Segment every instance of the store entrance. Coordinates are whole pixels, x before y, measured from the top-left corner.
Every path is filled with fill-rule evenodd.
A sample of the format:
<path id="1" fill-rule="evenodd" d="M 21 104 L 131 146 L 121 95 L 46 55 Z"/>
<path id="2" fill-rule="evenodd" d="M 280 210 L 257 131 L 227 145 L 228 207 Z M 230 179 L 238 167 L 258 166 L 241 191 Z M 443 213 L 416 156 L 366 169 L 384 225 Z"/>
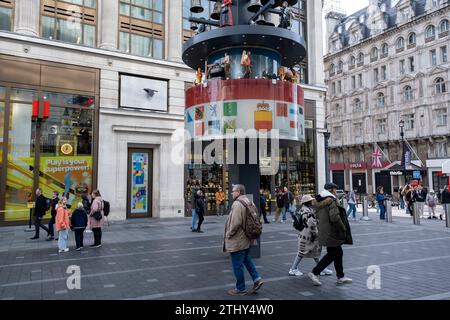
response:
<path id="1" fill-rule="evenodd" d="M 153 149 L 145 149 L 129 148 L 128 153 L 128 172 L 127 195 L 127 218 L 147 218 L 152 217 L 152 193 L 153 187 L 152 183 L 153 169 Z"/>

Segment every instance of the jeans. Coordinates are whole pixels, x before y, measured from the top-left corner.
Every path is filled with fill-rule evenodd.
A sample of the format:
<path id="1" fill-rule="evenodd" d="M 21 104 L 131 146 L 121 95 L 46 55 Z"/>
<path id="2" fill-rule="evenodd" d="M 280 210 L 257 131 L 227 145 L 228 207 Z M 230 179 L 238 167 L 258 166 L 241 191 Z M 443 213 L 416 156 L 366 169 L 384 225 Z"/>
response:
<path id="1" fill-rule="evenodd" d="M 50 232 L 48 228 L 42 224 L 42 218 L 36 216 L 34 217 L 35 233 L 35 237 L 38 238 L 39 238 L 39 234 L 40 228 L 44 229 L 49 235 L 50 233 Z"/>
<path id="2" fill-rule="evenodd" d="M 404 202 L 403 197 L 400 197 L 400 209 L 405 209 L 405 206 Z"/>
<path id="3" fill-rule="evenodd" d="M 54 230 L 55 218 L 53 215 L 49 222 L 48 227 L 49 231 L 49 235 L 52 237 L 54 237 Z"/>
<path id="4" fill-rule="evenodd" d="M 379 204 L 380 212 L 380 218 L 381 220 L 385 220 L 385 218 L 386 208 L 384 204 Z"/>
<path id="5" fill-rule="evenodd" d="M 94 245 L 100 245 L 101 243 L 102 232 L 101 228 L 92 228 L 92 229 L 94 236 Z"/>
<path id="6" fill-rule="evenodd" d="M 327 254 L 323 257 L 312 271 L 314 275 L 318 276 L 325 268 L 333 262 L 335 267 L 337 277 L 339 278 L 343 278 L 344 277 L 343 266 L 343 251 L 341 246 L 337 246 L 339 247 L 327 247 Z"/>
<path id="7" fill-rule="evenodd" d="M 293 209 L 293 205 L 290 205 L 288 208 L 284 207 L 283 207 L 282 211 L 283 209 L 282 214 L 282 221 L 286 221 L 287 219 L 287 213 L 288 211 L 292 212 L 294 211 Z"/>
<path id="8" fill-rule="evenodd" d="M 191 229 L 194 230 L 196 229 L 197 219 L 198 221 L 198 216 L 195 209 L 192 209 L 192 220 Z"/>
<path id="9" fill-rule="evenodd" d="M 356 214 L 357 210 L 356 208 L 356 204 L 352 203 L 350 203 L 348 204 L 349 208 L 347 213 L 348 215 L 349 218 L 350 214 L 352 214 L 354 219 L 356 219 Z"/>
<path id="10" fill-rule="evenodd" d="M 199 231 L 201 230 L 201 226 L 204 220 L 203 212 L 198 212 L 200 213 L 197 213 L 199 221 L 198 223 L 197 230 Z"/>
<path id="11" fill-rule="evenodd" d="M 59 250 L 63 250 L 67 248 L 68 242 L 69 231 L 68 229 L 64 229 L 59 231 L 58 242 L 58 246 Z"/>
<path id="12" fill-rule="evenodd" d="M 224 204 L 221 204 L 217 205 L 217 215 L 219 216 L 223 216 L 224 214 L 225 205 Z"/>
<path id="13" fill-rule="evenodd" d="M 75 236 L 76 248 L 79 248 L 84 246 L 83 243 L 84 233 L 85 229 L 83 228 L 81 229 L 74 229 Z"/>
<path id="14" fill-rule="evenodd" d="M 252 278 L 253 282 L 255 282 L 261 279 L 261 277 L 257 271 L 254 262 L 249 254 L 250 248 L 247 249 L 236 252 L 230 253 L 232 265 L 235 277 L 236 277 L 236 289 L 239 291 L 245 291 L 246 289 L 245 282 L 244 265 Z"/>

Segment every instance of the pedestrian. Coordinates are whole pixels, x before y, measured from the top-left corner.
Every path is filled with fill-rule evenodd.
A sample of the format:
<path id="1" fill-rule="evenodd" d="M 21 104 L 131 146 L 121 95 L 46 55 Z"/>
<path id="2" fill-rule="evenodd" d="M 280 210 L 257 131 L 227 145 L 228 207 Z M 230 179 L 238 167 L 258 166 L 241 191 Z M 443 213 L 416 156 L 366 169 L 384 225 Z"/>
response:
<path id="1" fill-rule="evenodd" d="M 422 218 L 423 218 L 425 202 L 426 201 L 427 193 L 425 189 L 424 189 L 422 185 L 418 185 L 416 190 L 414 194 L 415 204 L 415 208 L 417 211 L 419 217 Z"/>
<path id="2" fill-rule="evenodd" d="M 218 216 L 222 216 L 224 215 L 225 199 L 225 194 L 222 189 L 223 188 L 219 186 L 218 190 L 215 194 L 216 203 L 217 213 Z"/>
<path id="3" fill-rule="evenodd" d="M 442 190 L 441 203 L 443 205 L 444 209 L 444 213 L 447 214 L 447 210 L 449 210 L 450 198 L 450 185 L 449 187 L 445 187 L 443 191 Z M 443 220 L 442 215 L 441 213 L 440 215 L 440 219 Z"/>
<path id="4" fill-rule="evenodd" d="M 192 188 L 192 197 L 191 202 L 192 206 L 191 215 L 192 213 L 191 230 L 192 232 L 196 232 L 197 228 L 196 225 L 198 220 L 198 216 L 196 210 L 196 205 L 197 197 L 198 197 L 197 193 L 200 189 L 200 185 L 198 180 L 194 180 Z"/>
<path id="5" fill-rule="evenodd" d="M 58 205 L 59 199 L 59 195 L 58 191 L 53 191 L 53 197 L 51 201 L 51 218 L 48 225 L 49 233 L 49 235 L 46 240 L 49 241 L 54 240 L 54 227 L 56 215 L 56 210 Z"/>
<path id="6" fill-rule="evenodd" d="M 377 188 L 377 191 L 376 198 L 380 212 L 380 218 L 381 220 L 385 220 L 386 208 L 385 204 L 386 198 L 382 185 Z"/>
<path id="7" fill-rule="evenodd" d="M 71 218 L 71 228 L 74 232 L 75 236 L 76 248 L 77 251 L 81 250 L 84 246 L 83 241 L 83 235 L 85 230 L 87 226 L 88 218 L 87 212 L 85 210 L 82 202 L 78 202 L 77 209 L 72 213 Z"/>
<path id="8" fill-rule="evenodd" d="M 195 204 L 195 208 L 198 218 L 198 224 L 195 230 L 195 232 L 202 233 L 201 226 L 204 220 L 205 207 L 206 207 L 205 201 L 203 196 L 203 192 L 200 190 L 197 191 L 197 196 Z"/>
<path id="9" fill-rule="evenodd" d="M 50 236 L 50 230 L 42 223 L 42 219 L 45 215 L 47 210 L 49 209 L 48 206 L 47 201 L 51 202 L 50 201 L 50 200 L 45 197 L 42 193 L 41 189 L 37 188 L 35 193 L 37 197 L 36 199 L 35 208 L 33 215 L 34 217 L 35 233 L 34 237 L 31 238 L 31 240 L 39 239 L 40 228 L 44 229 L 47 233 L 47 236 Z"/>
<path id="10" fill-rule="evenodd" d="M 351 213 L 353 216 L 353 221 L 356 221 L 356 215 L 357 211 L 356 204 L 356 195 L 355 190 L 351 190 L 348 195 L 348 206 L 349 208 L 347 213 L 347 217 L 350 217 Z"/>
<path id="11" fill-rule="evenodd" d="M 269 221 L 267 220 L 266 203 L 266 199 L 263 188 L 262 190 L 261 188 L 260 193 L 260 210 L 262 217 L 263 215 L 264 222 L 265 224 L 269 224 Z"/>
<path id="12" fill-rule="evenodd" d="M 98 248 L 102 246 L 101 242 L 102 236 L 102 227 L 104 220 L 104 215 L 103 210 L 104 204 L 99 190 L 94 190 L 91 195 L 93 201 L 91 206 L 91 210 L 89 216 L 89 225 L 93 233 L 94 237 L 94 243 L 90 247 Z"/>
<path id="13" fill-rule="evenodd" d="M 62 197 L 58 204 L 57 212 L 55 222 L 56 229 L 58 232 L 58 245 L 59 253 L 64 252 L 69 252 L 68 244 L 68 240 L 70 227 L 69 211 L 67 208 L 67 198 Z"/>
<path id="14" fill-rule="evenodd" d="M 438 198 L 436 195 L 434 190 L 430 190 L 429 194 L 427 194 L 426 199 L 426 203 L 428 207 L 429 212 L 429 216 L 428 219 L 437 219 L 437 217 L 435 215 L 435 209 L 438 203 Z M 442 213 L 441 215 L 440 214 L 442 220 Z"/>
<path id="15" fill-rule="evenodd" d="M 345 209 L 339 205 L 337 198 L 337 192 L 338 186 L 333 183 L 328 183 L 324 186 L 324 190 L 316 197 L 317 204 L 316 208 L 319 221 L 319 244 L 323 246 L 327 247 L 327 254 L 323 257 L 312 271 L 308 275 L 314 285 L 319 286 L 321 285 L 319 277 L 322 271 L 333 262 L 336 270 L 337 280 L 337 284 L 342 284 L 351 283 L 352 279 L 345 277 L 343 266 L 343 255 L 342 244 L 353 244 L 350 226 L 348 221 Z"/>
<path id="16" fill-rule="evenodd" d="M 404 196 L 406 209 L 406 213 L 410 215 L 411 216 L 413 216 L 414 198 L 414 189 L 409 185 L 408 184 L 405 188 L 404 192 Z"/>
<path id="17" fill-rule="evenodd" d="M 297 268 L 303 258 L 313 258 L 317 265 L 321 255 L 322 248 L 319 241 L 318 219 L 314 207 L 316 203 L 315 199 L 309 195 L 304 195 L 300 201 L 300 211 L 299 218 L 303 225 L 303 228 L 300 232 L 298 229 L 298 252 L 288 274 L 292 276 L 301 276 L 304 274 Z M 325 268 L 320 275 L 330 275 L 334 272 L 329 269 Z"/>
<path id="18" fill-rule="evenodd" d="M 405 210 L 405 206 L 404 199 L 402 194 L 403 188 L 403 186 L 400 186 L 398 190 L 399 194 L 399 209 L 403 210 L 404 208 Z"/>
<path id="19" fill-rule="evenodd" d="M 293 204 L 294 196 L 289 190 L 287 187 L 284 187 L 283 194 L 283 207 L 282 218 L 281 222 L 284 223 L 286 222 L 287 218 L 287 212 L 293 212 L 292 208 Z"/>
<path id="20" fill-rule="evenodd" d="M 277 205 L 274 218 L 272 221 L 274 222 L 278 222 L 278 220 L 282 212 L 284 205 L 283 193 L 281 188 L 279 188 L 277 193 L 276 196 L 276 201 Z"/>
<path id="21" fill-rule="evenodd" d="M 245 282 L 244 266 L 252 277 L 253 283 L 253 292 L 259 291 L 263 283 L 262 278 L 258 272 L 250 254 L 250 246 L 257 244 L 256 240 L 249 239 L 244 230 L 247 217 L 247 211 L 246 207 L 254 206 L 253 202 L 249 200 L 246 194 L 245 186 L 237 184 L 233 186 L 232 190 L 233 204 L 225 226 L 223 251 L 230 253 L 230 256 L 234 274 L 236 278 L 236 287 L 228 291 L 228 294 L 235 296 L 242 296 L 247 294 Z"/>

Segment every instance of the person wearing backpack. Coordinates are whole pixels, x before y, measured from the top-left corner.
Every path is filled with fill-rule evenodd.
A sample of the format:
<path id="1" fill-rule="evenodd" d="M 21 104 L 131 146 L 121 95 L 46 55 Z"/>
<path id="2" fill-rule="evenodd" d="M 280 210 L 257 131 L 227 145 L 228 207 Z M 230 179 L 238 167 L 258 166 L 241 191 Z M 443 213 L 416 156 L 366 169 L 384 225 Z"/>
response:
<path id="1" fill-rule="evenodd" d="M 319 221 L 319 244 L 323 246 L 327 247 L 327 254 L 323 257 L 312 271 L 308 275 L 314 285 L 318 286 L 322 285 L 319 278 L 321 272 L 333 262 L 336 270 L 337 280 L 337 284 L 343 284 L 352 283 L 352 279 L 345 277 L 343 265 L 343 255 L 342 244 L 353 244 L 350 225 L 348 221 L 345 209 L 341 207 L 337 198 L 337 192 L 338 186 L 333 183 L 327 183 L 324 187 L 324 189 L 316 198 L 317 203 L 316 210 Z"/>
<path id="2" fill-rule="evenodd" d="M 319 243 L 319 239 L 318 220 L 314 208 L 316 201 L 311 195 L 304 195 L 300 201 L 300 212 L 292 214 L 294 221 L 294 227 L 298 232 L 298 252 L 292 265 L 288 273 L 291 276 L 301 276 L 304 274 L 297 268 L 303 258 L 313 258 L 317 265 L 321 255 L 322 248 Z M 329 275 L 334 274 L 332 270 L 325 268 L 320 275 Z"/>
<path id="3" fill-rule="evenodd" d="M 245 282 L 244 265 L 247 270 L 253 279 L 253 292 L 259 291 L 263 283 L 262 278 L 256 269 L 255 265 L 249 253 L 251 246 L 257 244 L 256 239 L 253 234 L 248 233 L 254 229 L 260 229 L 261 225 L 259 221 L 254 203 L 250 201 L 246 195 L 245 185 L 234 185 L 232 189 L 233 204 L 225 226 L 223 251 L 231 254 L 230 255 L 233 271 L 236 278 L 236 287 L 228 291 L 228 294 L 234 296 L 242 296 L 247 294 Z"/>
<path id="4" fill-rule="evenodd" d="M 77 251 L 79 251 L 84 247 L 83 242 L 83 234 L 85 229 L 87 225 L 88 218 L 87 217 L 87 213 L 85 210 L 82 202 L 78 202 L 77 209 L 72 213 L 71 220 L 71 228 L 74 232 L 75 236 L 76 248 Z"/>
<path id="5" fill-rule="evenodd" d="M 277 208 L 276 206 L 275 216 L 272 222 L 278 222 L 278 220 L 280 216 L 284 206 L 284 196 L 281 188 L 279 188 L 277 193 L 276 196 L 276 200 Z"/>
<path id="6" fill-rule="evenodd" d="M 438 199 L 436 195 L 434 190 L 430 190 L 429 194 L 427 194 L 426 199 L 426 203 L 428 207 L 429 211 L 429 215 L 428 219 L 437 219 L 437 217 L 435 215 L 435 209 L 438 203 Z"/>
<path id="7" fill-rule="evenodd" d="M 200 190 L 197 191 L 197 196 L 195 204 L 195 208 L 198 218 L 198 224 L 196 230 L 195 228 L 195 232 L 202 233 L 201 226 L 204 220 L 204 216 L 206 204 L 204 198 L 203 192 Z"/>
<path id="8" fill-rule="evenodd" d="M 94 235 L 94 244 L 90 246 L 96 248 L 101 247 L 102 230 L 102 226 L 104 221 L 104 214 L 103 210 L 104 206 L 102 198 L 99 190 L 94 190 L 91 195 L 93 200 L 91 207 L 91 210 L 89 216 L 89 225 Z"/>
<path id="9" fill-rule="evenodd" d="M 42 219 L 44 215 L 45 217 L 46 211 L 50 209 L 50 199 L 47 199 L 42 193 L 41 189 L 37 187 L 36 192 L 36 196 L 37 196 L 35 205 L 35 209 L 33 215 L 34 217 L 35 233 L 34 237 L 31 238 L 31 240 L 39 239 L 40 228 L 44 229 L 47 233 L 47 235 L 50 235 L 50 231 L 44 224 L 43 226 Z"/>

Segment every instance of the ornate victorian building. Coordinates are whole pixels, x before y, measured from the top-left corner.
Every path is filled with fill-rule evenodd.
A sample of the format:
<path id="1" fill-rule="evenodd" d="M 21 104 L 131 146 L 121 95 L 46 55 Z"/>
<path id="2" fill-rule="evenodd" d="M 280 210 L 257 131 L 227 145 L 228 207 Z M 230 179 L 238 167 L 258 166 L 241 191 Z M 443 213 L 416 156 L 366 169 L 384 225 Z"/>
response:
<path id="1" fill-rule="evenodd" d="M 347 190 L 356 189 L 362 193 L 374 193 L 377 186 L 382 185 L 388 193 L 392 193 L 407 180 L 417 179 L 430 188 L 440 191 L 447 182 L 447 178 L 442 172 L 442 164 L 448 160 L 448 137 L 450 133 L 448 114 L 450 103 L 449 83 L 450 73 L 449 53 L 450 29 L 450 2 L 441 0 L 414 0 L 386 1 L 371 0 L 369 6 L 349 16 L 331 12 L 326 16 L 328 34 L 327 43 L 328 47 L 325 59 L 326 81 L 328 85 L 328 92 L 326 101 L 328 130 L 331 134 L 330 141 L 330 169 L 333 180 Z M 412 161 L 405 173 L 401 161 L 403 150 L 400 122 L 403 126 L 406 143 L 412 150 Z"/>

